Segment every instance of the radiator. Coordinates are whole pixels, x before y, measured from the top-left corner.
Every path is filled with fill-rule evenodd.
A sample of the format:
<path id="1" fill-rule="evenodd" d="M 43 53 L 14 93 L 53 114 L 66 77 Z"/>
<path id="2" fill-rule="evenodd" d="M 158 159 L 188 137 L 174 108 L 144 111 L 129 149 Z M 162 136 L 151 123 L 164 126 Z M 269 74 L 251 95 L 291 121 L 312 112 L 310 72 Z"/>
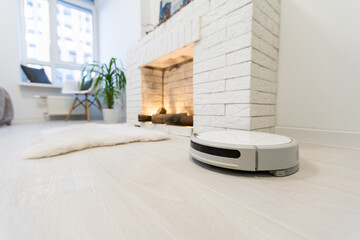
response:
<path id="1" fill-rule="evenodd" d="M 45 108 L 44 115 L 47 116 L 59 116 L 66 115 L 69 113 L 70 109 L 71 108 L 75 98 L 74 97 L 60 96 L 33 96 L 44 100 L 45 102 L 46 110 Z M 85 108 L 81 106 L 75 108 L 72 113 L 71 115 L 84 115 L 85 113 Z"/>

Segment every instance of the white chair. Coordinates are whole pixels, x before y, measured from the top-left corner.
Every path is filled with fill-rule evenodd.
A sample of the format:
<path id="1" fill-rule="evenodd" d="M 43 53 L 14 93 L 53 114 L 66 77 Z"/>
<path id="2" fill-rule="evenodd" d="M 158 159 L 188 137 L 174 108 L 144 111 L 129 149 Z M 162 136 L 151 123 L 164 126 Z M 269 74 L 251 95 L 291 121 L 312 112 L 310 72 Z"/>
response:
<path id="1" fill-rule="evenodd" d="M 87 120 L 90 121 L 90 113 L 89 109 L 91 105 L 92 105 L 96 106 L 102 113 L 102 108 L 100 103 L 98 99 L 95 96 L 96 89 L 95 88 L 95 81 L 93 81 L 92 85 L 86 90 L 80 90 L 80 84 L 82 84 L 78 81 L 70 80 L 66 80 L 63 84 L 62 91 L 63 94 L 69 94 L 76 95 L 76 97 L 68 114 L 66 118 L 66 121 L 68 121 L 71 115 L 72 111 L 76 108 L 81 105 L 85 107 L 85 112 Z M 80 94 L 81 95 L 85 96 L 85 99 L 81 100 L 79 98 Z M 90 96 L 94 97 L 92 101 L 89 100 L 89 96 Z M 97 103 L 97 107 L 95 103 L 95 101 Z"/>

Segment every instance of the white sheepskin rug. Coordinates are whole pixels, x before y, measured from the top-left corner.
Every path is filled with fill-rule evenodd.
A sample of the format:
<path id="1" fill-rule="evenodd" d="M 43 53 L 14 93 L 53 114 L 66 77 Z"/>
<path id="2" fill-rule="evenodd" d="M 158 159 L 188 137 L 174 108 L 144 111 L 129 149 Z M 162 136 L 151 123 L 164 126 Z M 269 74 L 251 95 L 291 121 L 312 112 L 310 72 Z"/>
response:
<path id="1" fill-rule="evenodd" d="M 34 145 L 27 149 L 24 154 L 24 158 L 30 159 L 34 159 L 54 156 L 93 147 L 108 146 L 133 142 L 138 142 L 157 141 L 170 138 L 168 134 L 164 132 L 145 129 L 132 126 L 125 124 L 96 124 L 90 123 L 88 124 L 74 125 L 66 127 L 52 129 L 41 132 L 41 136 Z"/>

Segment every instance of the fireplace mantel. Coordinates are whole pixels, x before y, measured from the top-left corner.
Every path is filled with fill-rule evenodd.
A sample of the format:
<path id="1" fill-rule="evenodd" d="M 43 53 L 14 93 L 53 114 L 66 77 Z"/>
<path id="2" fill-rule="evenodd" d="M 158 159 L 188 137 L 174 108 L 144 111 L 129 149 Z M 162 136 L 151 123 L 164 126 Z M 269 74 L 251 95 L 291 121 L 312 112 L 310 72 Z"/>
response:
<path id="1" fill-rule="evenodd" d="M 200 19 L 205 13 L 209 11 L 210 6 L 208 0 L 195 0 L 190 3 L 175 15 L 148 34 L 141 39 L 136 46 L 133 47 L 129 52 L 128 63 L 128 67 L 133 66 L 143 66 L 154 60 L 192 43 L 194 43 L 200 40 Z"/>

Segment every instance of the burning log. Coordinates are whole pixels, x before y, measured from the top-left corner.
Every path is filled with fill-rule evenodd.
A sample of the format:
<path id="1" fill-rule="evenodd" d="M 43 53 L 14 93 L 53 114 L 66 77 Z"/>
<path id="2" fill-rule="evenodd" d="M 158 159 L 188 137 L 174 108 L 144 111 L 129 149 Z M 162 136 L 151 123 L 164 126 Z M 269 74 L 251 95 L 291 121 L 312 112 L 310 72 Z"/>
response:
<path id="1" fill-rule="evenodd" d="M 163 124 L 165 124 L 166 119 L 174 115 L 179 115 L 184 116 L 188 115 L 186 113 L 183 113 L 179 114 L 156 114 L 152 115 L 152 123 Z"/>
<path id="2" fill-rule="evenodd" d="M 165 118 L 165 123 L 168 125 L 187 126 L 193 126 L 193 116 L 187 116 L 186 112 L 185 114 L 172 114 L 172 115 Z"/>
<path id="3" fill-rule="evenodd" d="M 156 114 L 152 115 L 152 123 L 161 124 L 165 124 L 165 118 L 169 116 L 171 114 Z"/>
<path id="4" fill-rule="evenodd" d="M 166 114 L 167 110 L 163 107 L 161 107 L 157 110 L 156 114 Z"/>
<path id="5" fill-rule="evenodd" d="M 187 113 L 182 113 L 178 114 L 155 114 L 151 116 L 151 119 L 152 123 L 157 124 L 177 125 L 178 126 L 193 126 L 193 116 L 188 116 Z"/>
<path id="6" fill-rule="evenodd" d="M 139 114 L 138 117 L 138 121 L 140 122 L 144 122 L 151 121 L 152 120 L 152 116 L 150 115 L 145 115 Z"/>

